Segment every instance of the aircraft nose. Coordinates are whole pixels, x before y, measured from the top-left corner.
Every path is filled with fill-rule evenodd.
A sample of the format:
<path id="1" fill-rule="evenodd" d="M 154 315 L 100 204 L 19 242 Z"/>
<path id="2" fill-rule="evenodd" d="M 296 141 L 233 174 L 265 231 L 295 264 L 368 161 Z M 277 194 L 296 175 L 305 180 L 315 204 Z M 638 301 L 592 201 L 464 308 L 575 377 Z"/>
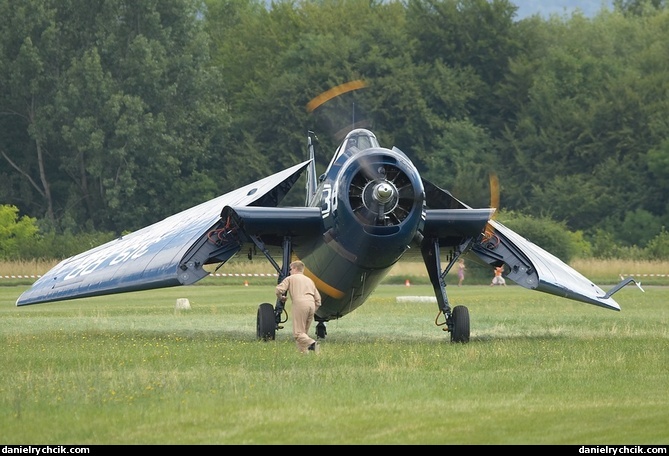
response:
<path id="1" fill-rule="evenodd" d="M 351 172 L 343 175 L 341 188 L 346 188 L 346 192 L 340 191 L 339 195 L 346 195 L 353 215 L 362 223 L 367 226 L 398 226 L 407 218 L 419 211 L 423 203 L 424 194 L 420 177 L 411 163 L 393 155 L 393 151 L 386 151 L 382 153 L 373 149 L 362 157 L 354 156 L 349 167 Z"/>

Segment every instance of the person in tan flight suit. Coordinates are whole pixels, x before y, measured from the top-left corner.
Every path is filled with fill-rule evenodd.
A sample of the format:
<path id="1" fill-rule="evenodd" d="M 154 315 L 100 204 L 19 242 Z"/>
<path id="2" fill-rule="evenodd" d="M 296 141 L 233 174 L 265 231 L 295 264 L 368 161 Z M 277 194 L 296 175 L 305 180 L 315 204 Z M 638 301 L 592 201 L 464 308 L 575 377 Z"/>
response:
<path id="1" fill-rule="evenodd" d="M 293 335 L 297 345 L 298 350 L 302 353 L 307 353 L 311 351 L 318 353 L 320 344 L 308 335 L 309 328 L 314 319 L 314 315 L 316 311 L 321 304 L 321 296 L 312 279 L 303 274 L 305 266 L 300 260 L 294 261 L 290 265 L 290 274 L 281 283 L 277 285 L 275 290 L 276 296 L 284 302 L 287 300 L 286 293 L 290 296 L 292 304 L 293 328 Z"/>

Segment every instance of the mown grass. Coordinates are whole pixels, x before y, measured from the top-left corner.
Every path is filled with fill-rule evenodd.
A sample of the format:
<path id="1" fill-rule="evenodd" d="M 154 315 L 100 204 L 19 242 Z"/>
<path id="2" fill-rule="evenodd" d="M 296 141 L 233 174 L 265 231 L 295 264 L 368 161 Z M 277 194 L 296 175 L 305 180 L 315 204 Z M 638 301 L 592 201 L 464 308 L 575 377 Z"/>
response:
<path id="1" fill-rule="evenodd" d="M 469 344 L 449 344 L 448 335 L 435 325 L 437 304 L 420 300 L 398 303 L 396 296 L 432 296 L 431 286 L 382 285 L 360 309 L 330 324 L 320 355 L 299 355 L 291 339 L 289 320 L 273 342 L 255 341 L 256 304 L 273 300 L 272 286 L 202 286 L 198 285 L 16 308 L 13 302 L 26 287 L 0 287 L 0 442 L 10 444 L 668 444 L 669 415 L 669 287 L 646 287 L 645 293 L 630 285 L 615 295 L 624 310 L 616 312 L 516 287 L 465 286 L 448 288 L 452 305 L 467 305 L 471 311 L 472 339 Z M 191 310 L 175 310 L 176 298 L 188 297 Z"/>

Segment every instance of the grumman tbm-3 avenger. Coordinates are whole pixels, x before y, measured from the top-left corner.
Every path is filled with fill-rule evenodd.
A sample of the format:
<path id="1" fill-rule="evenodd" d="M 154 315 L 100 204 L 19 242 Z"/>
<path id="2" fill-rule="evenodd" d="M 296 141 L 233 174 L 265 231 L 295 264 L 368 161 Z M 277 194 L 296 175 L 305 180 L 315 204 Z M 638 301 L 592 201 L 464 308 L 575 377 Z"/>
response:
<path id="1" fill-rule="evenodd" d="M 17 299 L 18 306 L 117 293 L 193 284 L 210 274 L 205 265 L 223 265 L 240 252 L 249 256 L 264 255 L 277 272 L 279 282 L 289 274 L 289 263 L 296 258 L 306 265 L 304 273 L 313 279 L 322 296 L 322 303 L 315 316 L 317 338 L 326 338 L 326 323 L 345 316 L 363 304 L 399 260 L 423 261 L 438 305 L 436 324 L 449 333 L 451 342 L 468 342 L 470 338 L 470 316 L 467 306 L 451 306 L 446 291 L 445 276 L 462 255 L 492 267 L 504 266 L 506 278 L 523 287 L 618 311 L 621 307 L 611 296 L 634 279 L 625 279 L 606 292 L 556 257 L 492 218 L 496 208 L 472 208 L 421 176 L 409 157 L 397 148 L 388 149 L 381 146 L 372 130 L 358 128 L 350 131 L 337 149 L 325 172 L 317 178 L 315 159 L 315 135 L 307 133 L 307 159 L 303 162 L 174 215 L 154 224 L 62 261 L 38 280 Z M 283 301 L 279 299 L 274 303 L 260 303 L 256 315 L 258 340 L 272 340 L 287 319 Z M 304 207 L 279 206 L 283 199 L 306 170 L 306 194 Z"/>

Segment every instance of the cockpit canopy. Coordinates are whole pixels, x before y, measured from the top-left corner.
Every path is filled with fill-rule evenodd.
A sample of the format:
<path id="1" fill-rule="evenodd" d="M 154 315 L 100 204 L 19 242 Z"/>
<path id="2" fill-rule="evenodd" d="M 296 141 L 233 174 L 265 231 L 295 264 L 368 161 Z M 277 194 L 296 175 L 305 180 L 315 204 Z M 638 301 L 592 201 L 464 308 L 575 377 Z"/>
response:
<path id="1" fill-rule="evenodd" d="M 354 154 L 360 151 L 375 147 L 376 148 L 380 147 L 377 138 L 371 131 L 364 129 L 355 129 L 350 132 L 340 146 L 336 155 L 340 155 L 341 153 Z"/>
<path id="2" fill-rule="evenodd" d="M 330 163 L 326 171 L 326 175 L 335 162 L 343 155 L 351 156 L 361 151 L 371 148 L 379 148 L 380 146 L 376 136 L 370 131 L 366 129 L 355 129 L 350 132 L 347 135 L 340 145 Z"/>

